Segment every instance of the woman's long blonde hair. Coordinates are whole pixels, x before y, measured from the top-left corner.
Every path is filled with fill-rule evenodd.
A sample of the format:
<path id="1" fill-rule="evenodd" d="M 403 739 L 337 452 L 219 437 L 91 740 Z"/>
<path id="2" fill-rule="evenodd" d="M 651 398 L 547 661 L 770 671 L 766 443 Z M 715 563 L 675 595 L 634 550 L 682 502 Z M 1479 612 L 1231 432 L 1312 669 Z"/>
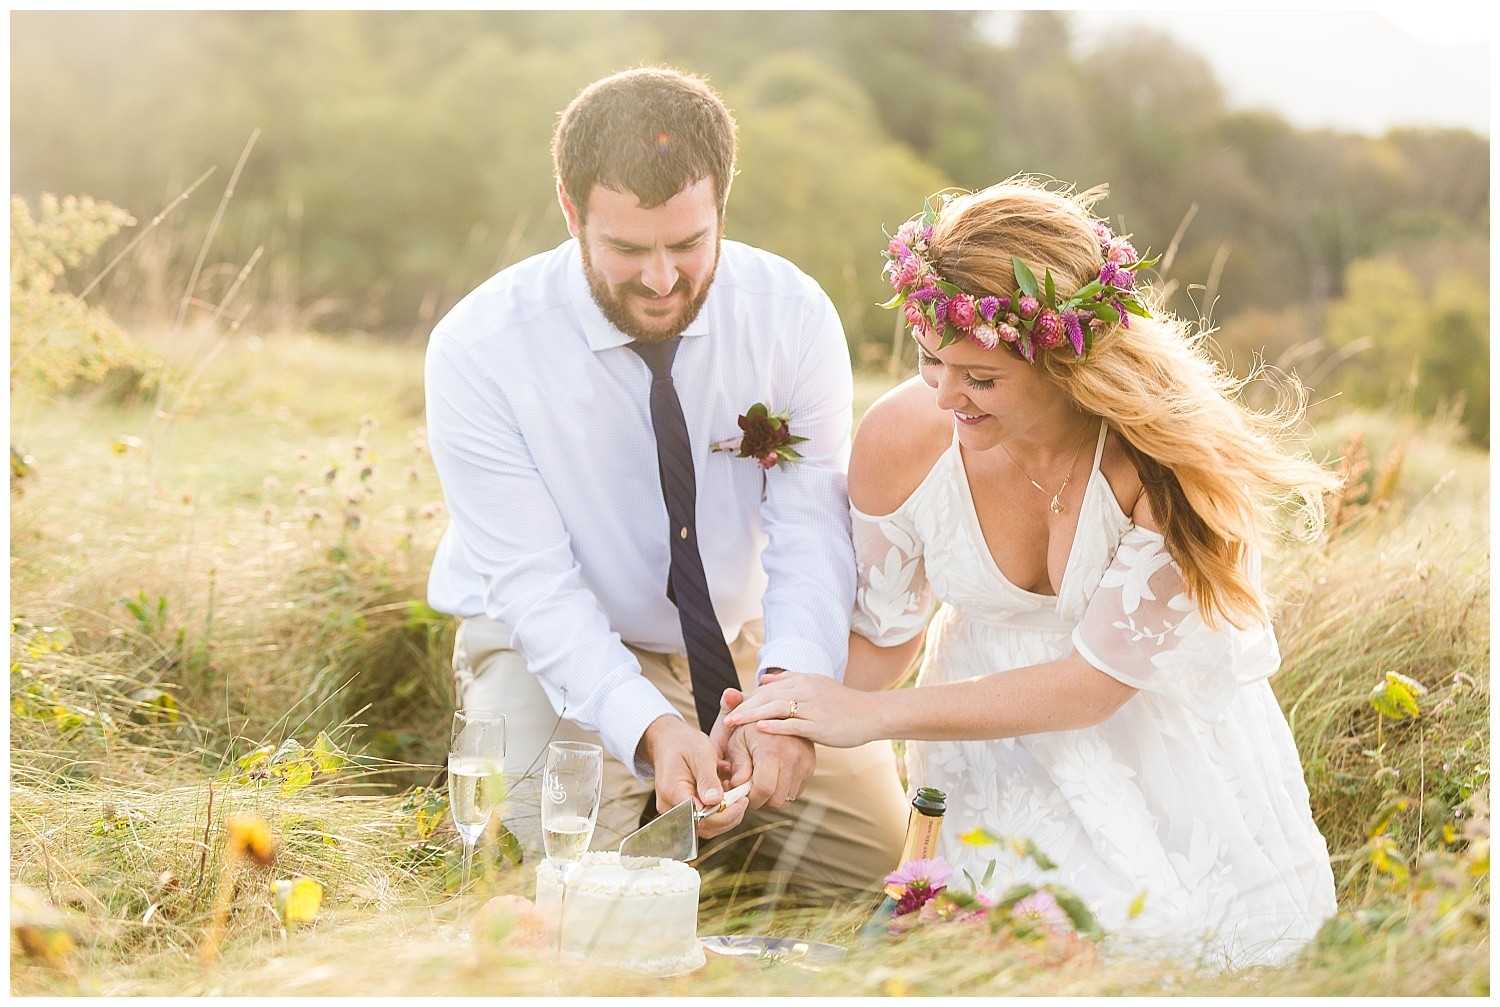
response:
<path id="1" fill-rule="evenodd" d="M 1281 446 L 1302 418 L 1307 396 L 1295 378 L 1281 377 L 1281 404 L 1271 411 L 1253 411 L 1238 400 L 1239 389 L 1262 373 L 1240 380 L 1216 363 L 1203 344 L 1208 333 L 1166 313 L 1158 295 L 1141 275 L 1136 296 L 1151 309 L 1152 319 L 1134 317 L 1096 333 L 1090 353 L 1079 359 L 1066 347 L 1038 352 L 1037 366 L 1085 412 L 1103 418 L 1117 431 L 1136 469 L 1171 554 L 1183 571 L 1187 591 L 1210 627 L 1221 617 L 1240 627 L 1267 618 L 1267 604 L 1248 564 L 1248 549 L 1261 546 L 1270 507 L 1287 501 L 1299 506 L 1309 531 L 1323 527 L 1323 494 L 1338 484 L 1336 474 Z M 950 199 L 940 211 L 928 252 L 940 275 L 973 296 L 1009 296 L 1017 287 L 1010 256 L 1018 256 L 1039 277 L 1050 270 L 1062 297 L 1098 277 L 1102 256 L 1089 209 L 1104 192 L 1102 186 L 1077 195 L 1027 176 L 1019 176 L 983 190 Z"/>

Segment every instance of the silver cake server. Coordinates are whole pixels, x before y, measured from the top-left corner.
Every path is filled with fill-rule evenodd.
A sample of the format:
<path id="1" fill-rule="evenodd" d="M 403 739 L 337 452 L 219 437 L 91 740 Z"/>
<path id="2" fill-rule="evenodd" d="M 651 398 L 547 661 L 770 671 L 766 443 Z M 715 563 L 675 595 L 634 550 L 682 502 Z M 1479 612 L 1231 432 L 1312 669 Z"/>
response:
<path id="1" fill-rule="evenodd" d="M 717 806 L 700 809 L 694 809 L 692 799 L 684 800 L 626 837 L 619 846 L 621 866 L 634 870 L 653 868 L 662 858 L 689 862 L 698 856 L 697 822 L 724 809 L 747 795 L 752 787 L 748 781 L 726 793 Z"/>

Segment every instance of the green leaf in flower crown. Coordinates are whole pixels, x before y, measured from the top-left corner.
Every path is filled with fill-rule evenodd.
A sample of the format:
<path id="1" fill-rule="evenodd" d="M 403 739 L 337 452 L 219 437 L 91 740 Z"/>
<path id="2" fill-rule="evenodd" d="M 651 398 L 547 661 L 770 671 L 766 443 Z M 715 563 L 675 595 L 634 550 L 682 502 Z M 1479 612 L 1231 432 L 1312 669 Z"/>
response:
<path id="1" fill-rule="evenodd" d="M 1013 269 L 1019 289 L 1027 296 L 1037 297 L 1038 287 L 1036 278 L 1030 269 L 1017 256 L 1012 256 Z"/>
<path id="2" fill-rule="evenodd" d="M 1072 295 L 1069 301 L 1082 301 L 1093 296 L 1098 293 L 1103 289 L 1098 280 L 1094 280 L 1087 284 Z"/>
<path id="3" fill-rule="evenodd" d="M 1118 323 L 1120 320 L 1120 313 L 1110 305 L 1103 303 L 1090 306 L 1089 310 L 1093 312 L 1096 316 L 1109 323 Z"/>
<path id="4" fill-rule="evenodd" d="M 1125 309 L 1128 312 L 1139 317 L 1150 318 L 1151 316 L 1148 310 L 1132 297 L 1120 299 L 1120 303 Z"/>
<path id="5" fill-rule="evenodd" d="M 898 292 L 888 301 L 877 306 L 883 309 L 890 309 L 900 307 L 904 302 L 907 295 L 903 292 Z"/>
<path id="6" fill-rule="evenodd" d="M 1055 304 L 1056 300 L 1056 292 L 1055 283 L 1049 268 L 1044 271 L 1044 281 L 1045 299 L 1049 305 Z"/>

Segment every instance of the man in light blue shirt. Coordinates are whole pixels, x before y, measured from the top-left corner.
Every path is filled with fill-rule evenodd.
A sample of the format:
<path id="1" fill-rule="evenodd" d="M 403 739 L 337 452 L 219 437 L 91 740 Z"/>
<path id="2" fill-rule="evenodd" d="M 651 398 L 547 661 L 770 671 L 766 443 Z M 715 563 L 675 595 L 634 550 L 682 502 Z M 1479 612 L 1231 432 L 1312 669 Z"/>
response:
<path id="1" fill-rule="evenodd" d="M 572 240 L 503 270 L 465 297 L 434 329 L 426 358 L 428 435 L 451 517 L 432 568 L 428 594 L 434 607 L 462 618 L 453 660 L 460 707 L 504 712 L 508 722 L 506 823 L 532 848 L 537 834 L 537 780 L 549 740 L 591 740 L 606 749 L 604 792 L 593 848 L 612 848 L 644 818 L 684 800 L 715 807 L 728 787 L 749 779 L 750 795 L 700 823 L 703 838 L 722 835 L 719 854 L 817 885 L 872 888 L 896 863 L 906 811 L 889 742 L 842 751 L 748 729 L 711 738 L 696 722 L 693 691 L 708 692 L 692 612 L 705 615 L 729 681 L 748 691 L 771 668 L 843 677 L 855 582 L 845 481 L 853 384 L 845 338 L 833 305 L 815 282 L 783 258 L 722 238 L 724 209 L 734 168 L 735 126 L 728 110 L 704 81 L 669 70 L 639 69 L 608 77 L 586 88 L 562 115 L 553 141 L 559 199 Z M 715 449 L 742 434 L 740 419 L 757 403 L 787 416 L 800 458 L 795 464 Z M 675 476 L 652 376 L 680 403 L 688 493 L 686 518 L 670 517 Z M 645 351 L 673 343 L 662 374 Z M 693 569 L 707 594 L 696 603 L 688 589 Z"/>

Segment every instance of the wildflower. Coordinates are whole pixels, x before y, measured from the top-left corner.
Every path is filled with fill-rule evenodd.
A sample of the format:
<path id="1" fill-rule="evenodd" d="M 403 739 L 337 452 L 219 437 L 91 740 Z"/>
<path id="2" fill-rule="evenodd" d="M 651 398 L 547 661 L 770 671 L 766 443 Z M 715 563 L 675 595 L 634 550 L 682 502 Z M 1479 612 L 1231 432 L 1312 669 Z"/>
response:
<path id="1" fill-rule="evenodd" d="M 996 325 L 996 330 L 1001 339 L 1007 342 L 1014 343 L 1018 341 L 1019 334 L 1018 330 L 1011 324 L 1003 322 Z"/>
<path id="2" fill-rule="evenodd" d="M 1117 277 L 1121 271 L 1118 265 L 1112 261 L 1106 261 L 1102 265 L 1098 277 L 1100 284 L 1107 286 L 1114 285 Z"/>
<path id="3" fill-rule="evenodd" d="M 1130 264 L 1136 262 L 1139 254 L 1130 242 L 1122 238 L 1116 238 L 1111 241 L 1106 254 L 1109 261 L 1122 265 Z"/>
<path id="4" fill-rule="evenodd" d="M 268 824 L 256 815 L 239 815 L 229 819 L 226 826 L 228 836 L 227 851 L 231 858 L 241 858 L 262 866 L 268 866 L 273 862 L 275 853 L 275 840 Z"/>
<path id="5" fill-rule="evenodd" d="M 363 458 L 367 450 L 367 444 L 362 440 L 357 440 L 353 445 L 353 456 L 355 460 L 359 460 Z"/>
<path id="6" fill-rule="evenodd" d="M 900 288 L 914 283 L 920 274 L 922 263 L 917 256 L 909 256 L 902 260 L 892 280 L 894 287 Z"/>
<path id="7" fill-rule="evenodd" d="M 267 475 L 263 481 L 263 489 L 267 492 L 273 492 L 281 489 L 281 484 L 278 478 L 273 475 Z"/>
<path id="8" fill-rule="evenodd" d="M 300 482 L 294 486 L 293 491 L 294 495 L 299 499 L 307 497 L 310 487 L 305 483 Z"/>
<path id="9" fill-rule="evenodd" d="M 1076 310 L 1070 309 L 1064 311 L 1061 316 L 1064 329 L 1077 355 L 1081 356 L 1084 351 L 1084 335 L 1079 315 Z"/>
<path id="10" fill-rule="evenodd" d="M 929 902 L 938 892 L 942 891 L 953 872 L 952 868 L 942 857 L 931 859 L 919 859 L 906 862 L 885 878 L 885 884 L 904 886 L 904 890 L 893 914 L 898 916 L 917 911 Z"/>
<path id="11" fill-rule="evenodd" d="M 908 300 L 904 307 L 904 311 L 907 323 L 910 327 L 921 330 L 925 324 L 920 305 L 916 301 Z"/>
<path id="12" fill-rule="evenodd" d="M 909 247 L 916 241 L 918 236 L 917 223 L 913 220 L 909 220 L 901 225 L 898 229 L 895 240 L 900 242 L 904 245 Z"/>
<path id="13" fill-rule="evenodd" d="M 272 881 L 270 887 L 278 917 L 284 925 L 295 922 L 310 923 L 316 919 L 322 902 L 323 886 L 314 879 L 300 876 L 294 879 Z"/>
<path id="14" fill-rule="evenodd" d="M 443 505 L 439 503 L 428 503 L 422 509 L 422 517 L 429 520 L 434 519 L 442 513 Z"/>
<path id="15" fill-rule="evenodd" d="M 273 524 L 278 516 L 279 510 L 274 504 L 264 504 L 261 510 L 262 519 L 264 524 L 269 525 Z"/>
<path id="16" fill-rule="evenodd" d="M 994 322 L 997 314 L 1002 308 L 1001 299 L 993 296 L 986 296 L 978 302 L 978 311 L 981 318 L 986 322 Z"/>
<path id="17" fill-rule="evenodd" d="M 1034 297 L 1024 295 L 1018 301 L 1017 308 L 1021 318 L 1029 320 L 1035 317 L 1040 309 L 1040 302 Z"/>
<path id="18" fill-rule="evenodd" d="M 986 323 L 982 323 L 975 326 L 970 332 L 968 338 L 976 344 L 985 349 L 993 349 L 999 344 L 1000 335 L 995 326 Z"/>
<path id="19" fill-rule="evenodd" d="M 1045 349 L 1050 349 L 1061 344 L 1063 337 L 1063 323 L 1057 314 L 1050 309 L 1043 309 L 1037 317 L 1033 327 L 1033 337 L 1038 346 Z"/>
<path id="20" fill-rule="evenodd" d="M 403 475 L 406 481 L 412 483 L 419 481 L 420 475 L 418 470 L 413 466 L 408 466 L 404 471 Z"/>
<path id="21" fill-rule="evenodd" d="M 974 300 L 969 295 L 960 294 L 947 301 L 947 317 L 957 328 L 965 330 L 970 329 L 974 324 L 976 312 Z"/>
<path id="22" fill-rule="evenodd" d="M 1011 912 L 1012 917 L 1019 921 L 1039 924 L 1047 929 L 1060 932 L 1070 929 L 1070 920 L 1052 893 L 1044 889 L 1040 889 L 1023 898 L 1012 907 Z"/>

